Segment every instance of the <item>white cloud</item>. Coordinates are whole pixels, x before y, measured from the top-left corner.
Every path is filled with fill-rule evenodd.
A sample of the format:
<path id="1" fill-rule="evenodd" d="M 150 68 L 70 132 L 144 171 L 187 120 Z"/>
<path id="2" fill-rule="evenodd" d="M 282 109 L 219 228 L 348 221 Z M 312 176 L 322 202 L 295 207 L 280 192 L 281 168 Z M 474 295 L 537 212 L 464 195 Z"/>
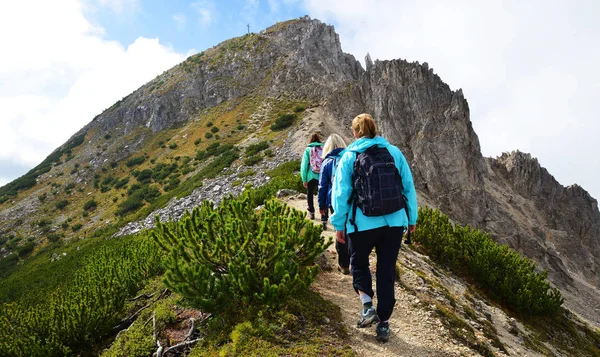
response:
<path id="1" fill-rule="evenodd" d="M 203 0 L 204 1 L 199 1 L 189 4 L 196 13 L 198 17 L 199 24 L 203 27 L 207 27 L 215 22 L 215 7 L 213 3 L 209 1 Z"/>
<path id="2" fill-rule="evenodd" d="M 184 59 L 184 56 L 160 44 L 158 39 L 139 38 L 126 48 L 115 42 L 102 39 L 103 29 L 92 26 L 83 15 L 83 6 L 79 1 L 38 2 L 34 5 L 25 1 L 0 3 L 0 41 L 3 47 L 3 54 L 0 58 L 0 160 L 7 160 L 32 167 L 39 163 L 54 149 L 63 143 L 79 129 L 92 120 L 94 116 L 157 75 Z"/>
<path id="3" fill-rule="evenodd" d="M 310 16 L 335 24 L 345 51 L 352 53 L 361 61 L 368 51 L 374 59 L 403 59 L 428 63 L 440 77 L 454 89 L 462 88 L 470 105 L 472 122 L 479 137 L 484 155 L 495 157 L 503 152 L 517 149 L 533 154 L 563 186 L 578 183 L 596 198 L 600 198 L 600 160 L 594 138 L 600 129 L 595 102 L 600 96 L 600 44 L 600 30 L 596 18 L 600 11 L 600 2 L 590 0 L 574 2 L 550 1 L 486 1 L 466 0 L 449 3 L 443 0 L 407 1 L 383 0 L 375 2 L 360 0 L 304 0 Z"/>
<path id="4" fill-rule="evenodd" d="M 179 31 L 183 31 L 185 29 L 186 23 L 186 16 L 182 14 L 176 14 L 172 16 L 172 18 L 175 22 L 176 26 Z"/>
<path id="5" fill-rule="evenodd" d="M 96 0 L 99 4 L 99 5 L 111 8 L 115 14 L 121 14 L 125 10 L 130 9 L 135 10 L 140 8 L 139 0 Z"/>

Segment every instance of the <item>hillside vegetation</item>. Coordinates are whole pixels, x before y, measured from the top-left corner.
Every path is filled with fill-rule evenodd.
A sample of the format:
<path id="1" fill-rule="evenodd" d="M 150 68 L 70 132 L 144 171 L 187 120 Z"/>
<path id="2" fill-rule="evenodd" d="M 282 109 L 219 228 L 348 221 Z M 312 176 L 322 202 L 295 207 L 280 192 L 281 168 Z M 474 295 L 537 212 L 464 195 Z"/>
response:
<path id="1" fill-rule="evenodd" d="M 137 356 L 185 354 L 192 356 L 286 355 L 303 356 L 357 356 L 339 305 L 323 298 L 313 286 L 320 273 L 327 270 L 327 257 L 322 254 L 331 244 L 318 227 L 275 197 L 280 190 L 305 193 L 299 174 L 298 153 L 311 132 L 339 132 L 347 113 L 386 103 L 402 119 L 414 117 L 407 107 L 427 116 L 423 131 L 415 131 L 422 123 L 386 123 L 392 134 L 415 138 L 416 146 L 407 152 L 421 168 L 444 168 L 442 154 L 453 153 L 469 158 L 480 155 L 462 92 L 453 92 L 428 67 L 399 61 L 373 64 L 371 82 L 361 82 L 364 71 L 353 57 L 342 53 L 335 31 L 317 21 L 298 19 L 275 25 L 263 33 L 243 35 L 188 58 L 104 111 L 28 173 L 0 189 L 0 356 Z M 409 286 L 402 279 L 409 270 L 420 278 L 425 289 L 409 291 L 419 299 L 415 307 L 438 317 L 455 342 L 485 357 L 507 352 L 491 318 L 471 307 L 483 300 L 522 322 L 528 331 L 516 332 L 525 350 L 548 356 L 600 356 L 600 333 L 584 323 L 563 307 L 563 296 L 547 279 L 547 273 L 521 254 L 494 242 L 487 233 L 455 223 L 436 209 L 422 208 L 412 249 L 437 270 L 456 277 L 470 286 L 464 298 L 474 304 L 463 304 L 437 279 L 406 265 L 398 264 L 398 286 Z M 423 181 L 422 189 L 444 196 L 444 182 Z M 480 175 L 457 169 L 451 173 L 457 182 Z M 448 193 L 448 203 L 466 208 L 484 206 L 459 202 Z M 405 99 L 399 89 L 387 97 L 378 97 L 395 87 L 411 92 Z M 180 219 L 168 221 L 163 210 L 178 212 Z M 447 123 L 463 123 L 465 133 Z M 436 291 L 437 297 L 426 296 L 425 288 Z M 420 169 L 418 175 L 442 176 Z M 418 80 L 418 85 L 404 85 L 403 81 Z M 479 186 L 472 197 L 483 198 Z M 146 223 L 154 217 L 155 229 Z"/>
<path id="2" fill-rule="evenodd" d="M 108 356 L 147 356 L 157 349 L 157 343 L 166 348 L 179 309 L 195 309 L 205 320 L 190 329 L 190 346 L 197 344 L 191 355 L 237 355 L 250 351 L 279 351 L 284 354 L 320 355 L 324 354 L 353 355 L 352 350 L 341 348 L 346 332 L 341 325 L 332 323 L 323 331 L 323 313 L 337 309 L 309 290 L 317 270 L 314 261 L 329 243 L 320 234 L 321 228 L 305 220 L 305 215 L 271 200 L 278 189 L 299 187 L 299 176 L 289 169 L 270 172 L 274 179 L 258 189 L 248 189 L 238 198 L 227 198 L 217 207 L 207 202 L 179 221 L 159 224 L 157 228 L 130 236 L 101 240 L 80 249 L 81 259 L 54 266 L 55 274 L 72 276 L 67 282 L 58 279 L 41 289 L 35 279 L 50 261 L 27 264 L 6 281 L 11 290 L 21 290 L 20 297 L 5 301 L 0 308 L 0 350 L 22 356 L 96 355 L 104 346 L 113 345 L 104 352 Z M 577 349 L 583 355 L 594 355 L 595 345 L 600 339 L 598 333 L 567 322 L 560 310 L 560 294 L 548 286 L 544 273 L 535 273 L 529 260 L 516 256 L 512 260 L 527 268 L 514 270 L 511 264 L 494 265 L 499 277 L 508 272 L 513 280 L 529 282 L 521 285 L 530 289 L 488 290 L 482 277 L 491 274 L 472 274 L 485 268 L 471 258 L 485 254 L 489 261 L 504 260 L 513 253 L 482 237 L 480 232 L 449 224 L 446 217 L 432 210 L 423 209 L 419 221 L 419 234 L 413 238 L 432 258 L 467 276 L 507 308 L 529 319 L 541 330 L 543 325 L 538 321 L 559 321 L 563 327 L 552 334 L 563 337 L 565 351 L 572 351 L 568 344 L 571 338 L 579 338 Z M 437 240 L 437 246 L 457 251 L 451 243 L 439 244 L 440 239 L 451 239 L 460 233 L 469 244 L 469 252 L 453 257 L 437 253 L 427 239 Z M 476 269 L 471 271 L 464 265 L 452 263 L 470 261 Z M 451 308 L 439 306 L 448 315 Z M 522 296 L 530 298 L 524 306 Z M 484 346 L 472 345 L 483 352 Z"/>

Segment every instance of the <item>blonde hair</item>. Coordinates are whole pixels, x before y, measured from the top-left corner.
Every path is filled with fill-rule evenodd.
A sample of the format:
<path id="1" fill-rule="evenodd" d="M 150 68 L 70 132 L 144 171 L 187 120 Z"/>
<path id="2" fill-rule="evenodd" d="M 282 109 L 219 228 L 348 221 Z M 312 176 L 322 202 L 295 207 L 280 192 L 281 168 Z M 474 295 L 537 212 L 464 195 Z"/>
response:
<path id="1" fill-rule="evenodd" d="M 322 153 L 322 158 L 325 158 L 327 154 L 328 154 L 333 150 L 337 148 L 345 148 L 346 144 L 343 138 L 337 134 L 331 134 L 327 139 L 324 145 Z"/>
<path id="2" fill-rule="evenodd" d="M 355 131 L 359 138 L 364 137 L 374 138 L 376 135 L 376 131 L 377 129 L 373 117 L 369 114 L 364 113 L 355 117 L 352 121 L 352 129 Z"/>

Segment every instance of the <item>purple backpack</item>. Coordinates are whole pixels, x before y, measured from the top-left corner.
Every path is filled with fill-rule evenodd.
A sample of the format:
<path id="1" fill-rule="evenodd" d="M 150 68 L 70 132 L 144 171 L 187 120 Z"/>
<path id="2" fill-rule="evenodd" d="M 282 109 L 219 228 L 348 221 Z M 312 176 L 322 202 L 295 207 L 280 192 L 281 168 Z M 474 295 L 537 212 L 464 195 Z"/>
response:
<path id="1" fill-rule="evenodd" d="M 320 171 L 322 163 L 322 146 L 312 146 L 310 152 L 310 166 L 311 170 L 315 173 L 320 173 Z"/>

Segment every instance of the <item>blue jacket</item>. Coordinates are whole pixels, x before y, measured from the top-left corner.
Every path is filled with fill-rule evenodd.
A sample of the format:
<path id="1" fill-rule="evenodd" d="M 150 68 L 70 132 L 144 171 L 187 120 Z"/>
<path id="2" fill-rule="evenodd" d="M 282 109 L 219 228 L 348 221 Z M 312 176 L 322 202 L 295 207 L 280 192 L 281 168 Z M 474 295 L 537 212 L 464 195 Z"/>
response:
<path id="1" fill-rule="evenodd" d="M 352 216 L 352 204 L 348 203 L 352 190 L 352 178 L 357 152 L 363 152 L 372 145 L 376 144 L 380 147 L 386 147 L 393 158 L 402 178 L 404 193 L 407 199 L 407 204 L 410 220 L 409 222 L 405 209 L 386 215 L 366 217 L 357 206 L 355 221 L 360 232 L 385 226 L 395 227 L 412 225 L 416 224 L 418 212 L 416 193 L 412 176 L 408 163 L 399 149 L 395 146 L 390 144 L 380 135 L 372 139 L 363 137 L 350 144 L 339 161 L 335 176 L 332 193 L 332 205 L 334 212 L 330 219 L 336 231 L 346 228 L 348 234 L 355 232 L 354 227 L 346 218 Z"/>
<path id="2" fill-rule="evenodd" d="M 317 142 L 313 142 L 308 145 L 304 152 L 303 157 L 301 163 L 301 170 L 300 168 L 302 182 L 305 183 L 310 181 L 314 179 L 319 180 L 319 173 L 313 172 L 310 166 L 310 152 L 313 146 L 323 146 L 323 143 Z"/>
<path id="3" fill-rule="evenodd" d="M 319 210 L 327 210 L 331 205 L 331 196 L 332 184 L 333 170 L 335 167 L 335 161 L 340 159 L 342 154 L 343 148 L 336 148 L 327 154 L 322 164 L 319 178 L 318 197 Z"/>

